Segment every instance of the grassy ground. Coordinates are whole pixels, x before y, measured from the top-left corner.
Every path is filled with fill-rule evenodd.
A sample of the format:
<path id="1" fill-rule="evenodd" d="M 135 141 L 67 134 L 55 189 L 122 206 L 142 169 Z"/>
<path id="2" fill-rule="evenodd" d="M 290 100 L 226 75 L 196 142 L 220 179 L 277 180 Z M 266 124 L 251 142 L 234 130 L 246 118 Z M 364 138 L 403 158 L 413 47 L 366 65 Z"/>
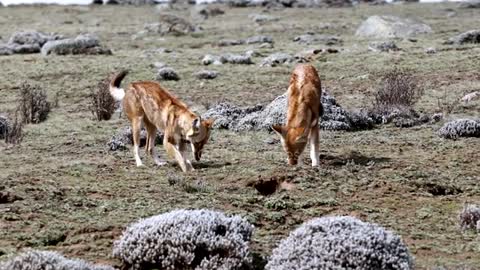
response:
<path id="1" fill-rule="evenodd" d="M 176 68 L 183 80 L 162 83 L 200 111 L 213 102 L 226 100 L 245 105 L 265 103 L 285 91 L 292 66 L 269 68 L 258 67 L 262 58 L 255 58 L 256 65 L 228 65 L 208 67 L 222 74 L 214 81 L 199 81 L 191 74 L 202 69 L 200 59 L 205 53 L 242 52 L 256 46 L 215 47 L 211 44 L 221 38 L 238 38 L 261 34 L 271 35 L 275 41 L 274 49 L 258 49 L 265 54 L 279 51 L 294 53 L 310 48 L 326 48 L 322 45 L 309 46 L 293 43 L 292 38 L 307 31 L 337 35 L 345 40 L 340 53 L 324 55 L 313 63 L 318 69 L 326 87 L 345 108 L 369 106 L 378 73 L 394 66 L 409 67 L 420 78 L 425 94 L 416 109 L 429 113 L 438 112 L 437 98 L 452 102 L 469 90 L 480 89 L 480 47 L 463 46 L 461 51 L 443 44 L 444 39 L 475 26 L 478 11 L 457 9 L 454 5 L 411 4 L 337 9 L 288 9 L 269 12 L 281 20 L 260 26 L 254 24 L 247 15 L 262 12 L 259 8 L 227 9 L 225 15 L 203 21 L 190 18 L 203 26 L 203 33 L 181 37 L 163 37 L 152 35 L 131 39 L 148 23 L 157 21 L 158 11 L 150 7 L 18 7 L 0 8 L 0 33 L 4 41 L 16 30 L 33 29 L 72 36 L 84 32 L 96 32 L 105 45 L 113 49 L 113 56 L 63 56 L 17 55 L 0 57 L 0 112 L 8 112 L 14 108 L 20 83 L 26 81 L 43 87 L 52 99 L 58 92 L 60 104 L 44 123 L 26 126 L 26 137 L 21 145 L 12 147 L 0 144 L 0 187 L 24 199 L 0 206 L 0 254 L 9 254 L 26 247 L 61 251 L 67 255 L 119 265 L 111 256 L 112 243 L 129 222 L 177 208 L 211 208 L 246 216 L 256 227 L 253 243 L 254 251 L 266 255 L 290 231 L 309 218 L 336 214 L 353 215 L 393 230 L 403 237 L 414 255 L 418 269 L 427 269 L 442 265 L 450 268 L 479 267 L 480 241 L 473 232 L 460 232 L 456 217 L 464 202 L 480 202 L 480 161 L 478 139 L 444 140 L 435 135 L 438 124 L 406 129 L 385 126 L 369 131 L 351 133 L 321 132 L 321 168 L 315 169 L 305 166 L 290 168 L 285 166 L 285 156 L 279 144 L 266 144 L 264 140 L 277 136 L 266 132 L 235 133 L 215 130 L 196 172 L 183 175 L 186 184 L 180 187 L 168 185 L 168 175 L 182 175 L 175 164 L 157 169 L 149 158 L 143 158 L 147 166 L 136 169 L 131 151 L 108 153 L 105 144 L 118 129 L 129 124 L 124 117 L 105 122 L 93 122 L 88 106 L 88 93 L 110 72 L 124 68 L 132 70 L 126 80 L 153 79 L 156 71 L 149 66 L 158 60 Z M 401 52 L 377 54 L 366 51 L 368 42 L 352 35 L 361 21 L 372 14 L 392 14 L 419 17 L 432 26 L 434 34 L 418 38 L 417 42 L 398 40 Z M 268 197 L 260 196 L 248 183 L 259 178 L 267 179 L 273 176 L 287 176 L 295 186 L 293 190 L 280 192 Z M 480 116 L 479 102 L 466 106 L 458 106 L 449 117 Z M 188 17 L 195 11 L 177 8 L 166 12 Z M 173 49 L 172 53 L 144 53 L 159 47 Z M 424 48 L 437 47 L 438 54 L 426 55 Z M 456 12 L 455 16 L 446 18 L 449 12 Z M 332 25 L 327 29 L 321 26 L 327 23 Z"/>

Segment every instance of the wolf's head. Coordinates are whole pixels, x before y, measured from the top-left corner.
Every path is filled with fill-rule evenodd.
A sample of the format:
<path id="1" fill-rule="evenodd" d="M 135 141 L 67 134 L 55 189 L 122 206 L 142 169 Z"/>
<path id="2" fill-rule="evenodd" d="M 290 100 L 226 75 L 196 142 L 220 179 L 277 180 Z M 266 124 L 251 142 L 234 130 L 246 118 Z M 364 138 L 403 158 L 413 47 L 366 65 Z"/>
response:
<path id="1" fill-rule="evenodd" d="M 201 157 L 203 149 L 208 140 L 210 136 L 211 130 L 214 120 L 212 119 L 202 120 L 199 116 L 193 120 L 191 129 L 187 132 L 187 138 L 191 143 L 192 151 L 194 155 L 196 161 L 199 161 Z"/>
<path id="2" fill-rule="evenodd" d="M 282 145 L 285 151 L 287 152 L 288 162 L 289 165 L 294 165 L 298 164 L 298 158 L 305 148 L 308 140 L 308 135 L 304 127 L 293 128 L 289 128 L 284 126 L 277 125 L 273 125 L 272 128 L 276 133 L 280 135 Z"/>

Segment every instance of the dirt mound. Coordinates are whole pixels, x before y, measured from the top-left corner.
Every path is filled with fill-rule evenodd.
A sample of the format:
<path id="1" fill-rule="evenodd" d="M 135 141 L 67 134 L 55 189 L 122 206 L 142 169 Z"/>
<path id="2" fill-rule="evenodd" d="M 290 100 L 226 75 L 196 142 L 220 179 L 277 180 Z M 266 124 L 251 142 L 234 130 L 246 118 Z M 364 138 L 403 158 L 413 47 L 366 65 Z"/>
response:
<path id="1" fill-rule="evenodd" d="M 213 123 L 215 128 L 226 129 L 237 131 L 260 130 L 270 130 L 272 124 L 285 124 L 287 105 L 287 99 L 285 94 L 276 98 L 269 104 L 265 106 L 259 105 L 241 108 L 229 103 L 220 103 L 214 106 L 201 116 L 205 118 L 213 118 L 217 120 Z M 324 110 L 320 125 L 322 129 L 329 130 L 341 130 L 350 131 L 366 129 L 370 129 L 374 127 L 374 121 L 365 111 L 354 111 L 350 112 L 345 110 L 339 105 L 333 97 L 324 92 L 321 99 Z"/>

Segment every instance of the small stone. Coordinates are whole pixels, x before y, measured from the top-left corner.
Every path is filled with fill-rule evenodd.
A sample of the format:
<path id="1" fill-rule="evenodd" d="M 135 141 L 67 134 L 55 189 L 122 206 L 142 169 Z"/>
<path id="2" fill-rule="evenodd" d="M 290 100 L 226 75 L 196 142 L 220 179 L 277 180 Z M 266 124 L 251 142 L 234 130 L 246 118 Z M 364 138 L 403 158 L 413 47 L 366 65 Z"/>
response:
<path id="1" fill-rule="evenodd" d="M 180 80 L 180 78 L 177 73 L 173 68 L 168 67 L 164 67 L 158 70 L 156 79 L 159 80 L 172 80 L 176 81 Z"/>
<path id="2" fill-rule="evenodd" d="M 195 76 L 199 79 L 205 79 L 207 80 L 214 79 L 218 76 L 218 72 L 214 71 L 206 70 L 202 70 L 196 73 L 195 72 Z"/>

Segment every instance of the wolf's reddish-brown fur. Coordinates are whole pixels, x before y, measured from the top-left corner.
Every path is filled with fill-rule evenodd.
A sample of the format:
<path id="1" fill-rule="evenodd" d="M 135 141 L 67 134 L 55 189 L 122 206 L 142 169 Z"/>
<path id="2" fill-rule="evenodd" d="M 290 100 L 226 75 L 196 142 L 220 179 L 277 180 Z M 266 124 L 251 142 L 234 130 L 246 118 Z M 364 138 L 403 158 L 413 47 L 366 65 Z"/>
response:
<path id="1" fill-rule="evenodd" d="M 323 108 L 321 102 L 321 82 L 316 69 L 311 65 L 307 64 L 297 65 L 292 74 L 288 90 L 288 102 L 287 121 L 286 126 L 275 125 L 271 128 L 281 135 L 282 144 L 288 156 L 288 162 L 291 166 L 297 164 L 300 155 L 304 150 L 308 141 L 310 142 L 312 166 L 318 166 L 319 162 L 319 119 L 323 112 Z"/>
<path id="2" fill-rule="evenodd" d="M 151 81 L 141 81 L 130 83 L 125 91 L 119 87 L 122 79 L 126 76 L 127 72 L 124 71 L 116 75 L 112 80 L 110 84 L 110 91 L 113 97 L 119 100 L 123 100 L 123 109 L 132 125 L 135 158 L 138 167 L 142 165 L 138 152 L 140 141 L 140 134 L 142 122 L 147 131 L 147 140 L 146 149 L 152 156 L 157 165 L 163 165 L 167 163 L 156 156 L 154 144 L 157 129 L 164 131 L 164 146 L 168 154 L 176 159 L 183 171 L 189 171 L 194 169 L 190 161 L 186 156 L 187 141 L 190 142 L 196 160 L 199 160 L 204 146 L 209 139 L 211 126 L 214 121 L 208 120 L 201 120 L 199 116 L 189 110 L 187 106 L 182 102 L 169 93 L 166 89 L 162 88 L 159 83 Z"/>

